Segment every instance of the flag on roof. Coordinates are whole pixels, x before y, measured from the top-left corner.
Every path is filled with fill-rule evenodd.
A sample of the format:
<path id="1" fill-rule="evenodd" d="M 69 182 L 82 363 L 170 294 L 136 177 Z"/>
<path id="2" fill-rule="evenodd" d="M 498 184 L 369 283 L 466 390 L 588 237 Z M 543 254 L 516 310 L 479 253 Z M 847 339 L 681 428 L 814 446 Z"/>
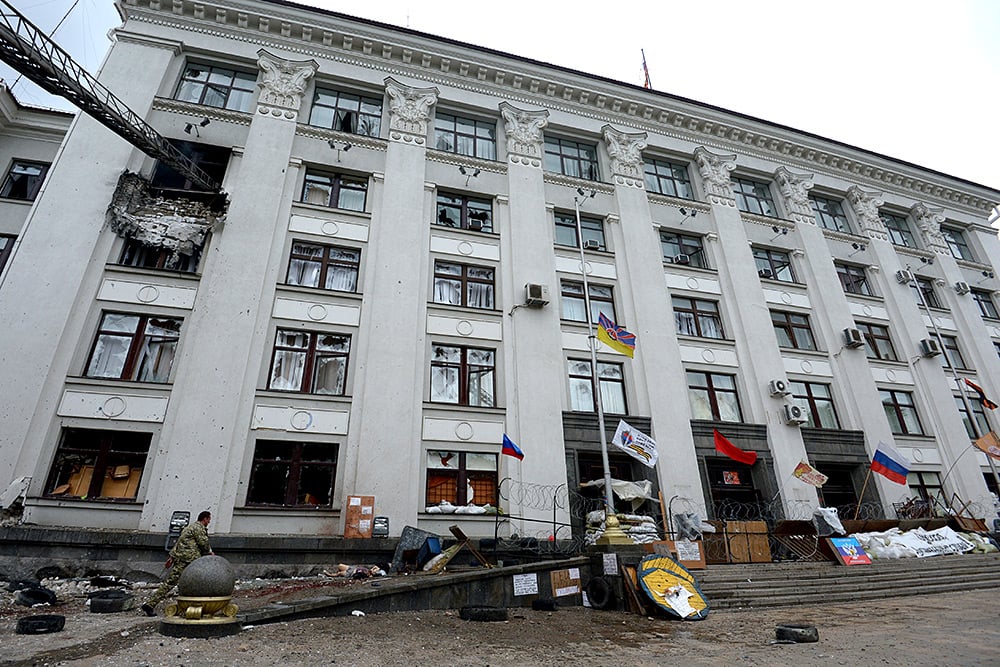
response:
<path id="1" fill-rule="evenodd" d="M 636 336 L 616 324 L 602 313 L 599 313 L 597 338 L 613 349 L 631 358 L 634 356 L 636 340 Z"/>
<path id="2" fill-rule="evenodd" d="M 734 445 L 717 430 L 713 428 L 714 442 L 716 451 L 735 461 L 748 465 L 753 465 L 757 459 L 757 453 L 754 451 L 746 451 L 739 448 Z"/>
<path id="3" fill-rule="evenodd" d="M 892 481 L 901 484 L 906 484 L 906 480 L 909 469 L 910 463 L 908 459 L 900 453 L 884 442 L 880 442 L 874 455 L 871 465 L 871 470 L 880 474 Z"/>
<path id="4" fill-rule="evenodd" d="M 965 384 L 974 390 L 978 395 L 978 400 L 985 409 L 993 410 L 997 408 L 998 404 L 986 397 L 984 390 L 978 385 L 967 378 L 964 378 Z"/>
<path id="5" fill-rule="evenodd" d="M 523 460 L 524 454 L 520 448 L 505 434 L 503 434 L 502 454 L 514 457 L 519 460 Z"/>

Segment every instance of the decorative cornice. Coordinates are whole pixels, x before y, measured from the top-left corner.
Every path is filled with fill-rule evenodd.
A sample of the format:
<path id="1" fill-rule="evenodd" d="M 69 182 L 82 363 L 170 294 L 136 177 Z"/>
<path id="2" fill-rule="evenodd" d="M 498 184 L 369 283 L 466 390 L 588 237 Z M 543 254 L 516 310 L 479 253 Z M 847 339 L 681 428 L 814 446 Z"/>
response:
<path id="1" fill-rule="evenodd" d="M 258 99 L 258 113 L 269 114 L 291 120 L 296 120 L 307 81 L 318 71 L 319 65 L 315 60 L 299 61 L 288 60 L 277 56 L 261 48 L 258 52 L 258 65 L 262 72 L 262 77 L 258 85 L 260 92 Z"/>
<path id="2" fill-rule="evenodd" d="M 638 133 L 626 133 L 618 130 L 609 125 L 605 125 L 602 130 L 607 150 L 611 159 L 611 169 L 614 180 L 622 186 L 644 188 L 644 172 L 642 156 L 642 151 L 647 145 L 646 140 L 647 136 L 646 132 Z"/>
<path id="3" fill-rule="evenodd" d="M 380 138 L 338 131 L 326 128 L 300 123 L 296 127 L 296 135 L 302 137 L 321 140 L 325 142 L 333 141 L 337 142 L 348 143 L 355 147 L 384 152 L 387 148 L 387 141 Z"/>
<path id="4" fill-rule="evenodd" d="M 505 124 L 505 130 L 507 141 L 508 158 L 511 163 L 518 163 L 540 168 L 542 155 L 543 137 L 542 131 L 547 125 L 549 112 L 545 110 L 528 111 L 517 108 L 505 101 L 499 104 L 500 112 Z"/>
<path id="5" fill-rule="evenodd" d="M 614 186 L 611 184 L 567 176 L 553 172 L 543 171 L 543 181 L 550 184 L 559 185 L 575 189 L 579 188 L 589 192 L 590 191 L 604 195 L 614 195 Z"/>
<path id="6" fill-rule="evenodd" d="M 199 2 L 183 0 L 122 0 L 121 7 L 131 21 L 148 23 L 262 45 L 281 44 L 283 50 L 319 58 L 337 60 L 432 81 L 480 93 L 570 112 L 610 123 L 782 163 L 877 188 L 886 188 L 909 198 L 934 201 L 976 216 L 987 214 L 1000 198 L 995 189 L 968 183 L 848 146 L 684 99 L 616 83 L 584 74 L 546 66 L 496 52 L 471 49 L 461 44 L 314 11 L 271 4 L 252 5 L 234 0 Z"/>
<path id="7" fill-rule="evenodd" d="M 208 118 L 209 120 L 249 126 L 253 116 L 248 113 L 217 108 L 160 97 L 154 98 L 152 106 L 153 110 L 173 113 L 186 116 L 201 118 Z"/>
<path id="8" fill-rule="evenodd" d="M 426 155 L 427 160 L 430 161 L 453 166 L 461 166 L 490 173 L 503 174 L 507 174 L 507 165 L 506 163 L 463 155 L 447 151 L 441 151 L 428 148 Z"/>
<path id="9" fill-rule="evenodd" d="M 390 106 L 389 140 L 424 145 L 426 140 L 431 109 L 436 103 L 439 92 L 437 88 L 416 88 L 403 85 L 389 76 L 384 83 Z"/>

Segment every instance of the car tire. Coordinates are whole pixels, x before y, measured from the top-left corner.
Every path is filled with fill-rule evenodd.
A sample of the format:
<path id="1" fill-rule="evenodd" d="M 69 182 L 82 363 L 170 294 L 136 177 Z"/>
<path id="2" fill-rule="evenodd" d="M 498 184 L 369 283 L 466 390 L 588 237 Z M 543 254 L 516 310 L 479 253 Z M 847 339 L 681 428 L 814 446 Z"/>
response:
<path id="1" fill-rule="evenodd" d="M 485 622 L 508 621 L 508 612 L 507 608 L 487 606 L 465 606 L 460 609 L 459 617 L 464 620 Z"/>
<path id="2" fill-rule="evenodd" d="M 39 604 L 54 604 L 58 601 L 55 594 L 52 590 L 39 586 L 35 587 L 28 587 L 18 590 L 15 595 L 15 602 L 20 605 L 28 607 L 32 607 Z"/>
<path id="3" fill-rule="evenodd" d="M 534 600 L 533 599 L 531 606 L 534 611 L 546 611 L 550 612 L 558 610 L 556 601 L 550 598 L 539 598 Z"/>
<path id="4" fill-rule="evenodd" d="M 779 641 L 789 641 L 797 643 L 811 643 L 818 642 L 818 631 L 815 626 L 803 624 L 781 624 L 776 627 L 776 639 Z"/>
<path id="5" fill-rule="evenodd" d="M 592 577 L 586 587 L 587 596 L 592 607 L 599 610 L 604 610 L 612 608 L 615 603 L 615 595 L 610 583 L 608 580 L 602 577 Z"/>
<path id="6" fill-rule="evenodd" d="M 16 630 L 16 634 L 41 634 L 61 631 L 64 627 L 65 623 L 65 616 L 61 615 L 36 615 L 34 616 L 29 616 L 18 619 Z"/>
<path id="7" fill-rule="evenodd" d="M 91 613 L 115 613 L 129 610 L 133 608 L 135 600 L 134 596 L 122 590 L 105 590 L 93 592 L 90 596 L 90 603 L 89 607 Z"/>

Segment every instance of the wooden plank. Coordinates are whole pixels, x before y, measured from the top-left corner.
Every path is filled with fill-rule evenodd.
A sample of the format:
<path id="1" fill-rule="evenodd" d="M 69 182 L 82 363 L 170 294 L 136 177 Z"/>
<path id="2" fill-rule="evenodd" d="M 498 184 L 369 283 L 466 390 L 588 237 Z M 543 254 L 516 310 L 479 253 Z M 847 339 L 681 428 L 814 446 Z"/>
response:
<path id="1" fill-rule="evenodd" d="M 620 564 L 619 568 L 622 573 L 622 576 L 626 593 L 626 601 L 631 613 L 639 614 L 648 616 L 649 612 L 642 600 L 638 591 L 637 568 L 635 567 L 625 566 Z"/>
<path id="2" fill-rule="evenodd" d="M 487 568 L 492 568 L 493 566 L 477 549 L 472 546 L 470 540 L 457 525 L 453 525 L 449 529 L 452 534 L 461 542 L 462 542 L 478 561 L 482 565 Z"/>

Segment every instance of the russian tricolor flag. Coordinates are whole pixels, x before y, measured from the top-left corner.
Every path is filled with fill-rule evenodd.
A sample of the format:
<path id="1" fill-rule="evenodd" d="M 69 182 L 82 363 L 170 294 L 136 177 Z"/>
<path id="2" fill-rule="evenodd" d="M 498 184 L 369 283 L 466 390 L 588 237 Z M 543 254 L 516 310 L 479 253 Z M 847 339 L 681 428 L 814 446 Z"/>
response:
<path id="1" fill-rule="evenodd" d="M 899 484 L 906 484 L 910 463 L 907 458 L 885 443 L 880 442 L 874 455 L 871 465 L 871 470 L 882 475 L 888 479 Z"/>
<path id="2" fill-rule="evenodd" d="M 524 454 L 520 448 L 505 434 L 503 436 L 502 454 L 511 456 L 516 458 L 519 460 L 523 460 Z"/>

